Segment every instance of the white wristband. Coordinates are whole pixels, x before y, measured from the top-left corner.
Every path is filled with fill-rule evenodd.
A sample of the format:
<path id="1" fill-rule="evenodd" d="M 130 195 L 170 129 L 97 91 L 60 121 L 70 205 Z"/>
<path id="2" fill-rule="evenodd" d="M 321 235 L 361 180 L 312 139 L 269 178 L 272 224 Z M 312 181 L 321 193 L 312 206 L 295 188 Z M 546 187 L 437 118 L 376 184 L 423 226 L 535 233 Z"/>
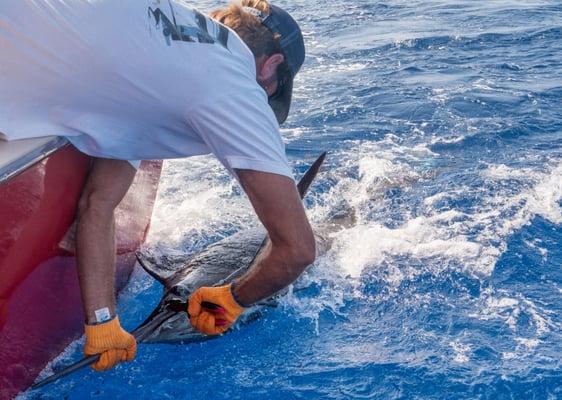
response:
<path id="1" fill-rule="evenodd" d="M 111 315 L 109 309 L 106 307 L 101 309 L 95 310 L 95 315 L 97 324 L 98 323 L 102 323 L 110 320 L 111 319 Z"/>

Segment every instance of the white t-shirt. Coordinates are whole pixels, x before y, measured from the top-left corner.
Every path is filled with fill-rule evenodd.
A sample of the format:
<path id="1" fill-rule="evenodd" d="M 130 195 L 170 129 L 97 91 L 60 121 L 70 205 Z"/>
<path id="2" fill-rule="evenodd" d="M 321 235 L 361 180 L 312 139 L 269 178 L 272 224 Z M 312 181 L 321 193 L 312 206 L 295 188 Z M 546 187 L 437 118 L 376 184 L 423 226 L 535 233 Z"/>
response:
<path id="1" fill-rule="evenodd" d="M 92 156 L 128 160 L 178 158 L 213 153 L 231 173 L 236 169 L 249 169 L 292 176 L 275 116 L 268 104 L 266 92 L 257 84 L 254 57 L 249 49 L 233 31 L 176 0 L 0 0 L 0 130 L 9 140 L 52 135 L 65 136 L 81 151 Z"/>

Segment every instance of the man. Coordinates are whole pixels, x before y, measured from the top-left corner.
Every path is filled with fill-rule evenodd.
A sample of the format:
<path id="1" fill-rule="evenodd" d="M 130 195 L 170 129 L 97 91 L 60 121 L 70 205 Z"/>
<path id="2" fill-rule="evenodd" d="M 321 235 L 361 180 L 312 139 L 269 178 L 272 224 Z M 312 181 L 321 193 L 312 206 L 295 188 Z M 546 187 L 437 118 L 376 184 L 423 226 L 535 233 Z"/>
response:
<path id="1" fill-rule="evenodd" d="M 246 275 L 230 286 L 198 289 L 189 300 L 189 312 L 193 326 L 206 334 L 221 334 L 231 326 L 246 307 L 280 290 L 295 280 L 315 256 L 314 238 L 288 166 L 278 127 L 288 116 L 293 80 L 304 60 L 304 44 L 298 24 L 284 11 L 262 0 L 244 0 L 242 5 L 232 5 L 213 14 L 222 24 L 175 0 L 1 0 L 0 12 L 0 130 L 10 140 L 45 135 L 64 135 L 81 151 L 96 157 L 78 207 L 77 252 L 79 278 L 86 317 L 84 354 L 102 354 L 94 369 L 110 369 L 119 362 L 133 359 L 136 351 L 135 339 L 121 328 L 115 312 L 114 285 L 115 262 L 113 212 L 127 191 L 135 175 L 135 160 L 185 157 L 212 152 L 240 182 L 270 236 L 270 246 Z M 200 305 L 209 301 L 220 307 L 210 310 Z"/>

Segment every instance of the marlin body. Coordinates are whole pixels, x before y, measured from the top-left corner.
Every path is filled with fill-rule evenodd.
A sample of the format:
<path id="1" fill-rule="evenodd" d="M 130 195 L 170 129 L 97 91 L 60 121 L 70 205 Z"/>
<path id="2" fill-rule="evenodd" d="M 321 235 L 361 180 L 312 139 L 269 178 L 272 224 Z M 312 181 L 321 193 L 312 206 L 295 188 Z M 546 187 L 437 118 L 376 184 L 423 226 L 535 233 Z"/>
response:
<path id="1" fill-rule="evenodd" d="M 186 262 L 179 259 L 160 264 L 155 263 L 148 254 L 137 254 L 140 263 L 147 272 L 161 282 L 164 286 L 164 294 L 162 299 L 150 316 L 136 332 L 143 336 L 143 343 L 159 342 L 157 343 L 192 342 L 203 341 L 214 337 L 201 334 L 191 326 L 185 306 L 191 294 L 200 287 L 207 286 L 216 286 L 231 283 L 247 271 L 255 257 L 259 253 L 266 234 L 262 227 L 238 233 L 214 244 L 202 252 L 194 256 Z M 276 306 L 276 296 L 261 302 L 248 310 L 244 316 L 243 321 L 252 320 L 259 316 L 261 309 L 265 306 Z M 323 254 L 329 247 L 330 240 L 324 234 L 316 233 L 317 255 Z M 176 311 L 162 321 L 162 316 L 171 310 Z"/>
<path id="2" fill-rule="evenodd" d="M 254 262 L 267 248 L 267 234 L 263 228 L 255 228 L 235 234 L 212 245 L 200 253 L 188 258 L 179 257 L 165 259 L 161 263 L 156 262 L 154 257 L 146 253 L 138 253 L 137 257 L 141 266 L 164 286 L 164 294 L 159 304 L 141 326 L 135 330 L 135 336 L 140 337 L 144 343 L 158 343 L 197 342 L 216 337 L 205 335 L 195 330 L 190 323 L 186 304 L 191 294 L 200 287 L 218 286 L 230 283 L 247 272 Z M 322 255 L 329 249 L 331 242 L 329 234 L 342 228 L 346 223 L 332 223 L 314 228 L 318 255 Z M 323 154 L 307 172 L 298 184 L 299 193 L 304 196 L 324 159 Z M 245 313 L 243 321 L 253 320 L 264 306 L 275 306 L 278 294 L 257 304 Z"/>

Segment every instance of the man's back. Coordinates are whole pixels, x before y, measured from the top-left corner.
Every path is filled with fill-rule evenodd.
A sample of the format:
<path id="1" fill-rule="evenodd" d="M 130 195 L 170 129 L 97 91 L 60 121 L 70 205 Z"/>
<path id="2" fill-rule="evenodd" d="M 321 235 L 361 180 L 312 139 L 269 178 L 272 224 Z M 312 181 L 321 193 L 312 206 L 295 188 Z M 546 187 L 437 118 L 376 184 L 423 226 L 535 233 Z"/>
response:
<path id="1" fill-rule="evenodd" d="M 95 156 L 126 159 L 172 158 L 207 153 L 213 150 L 194 126 L 187 121 L 200 108 L 209 109 L 209 104 L 229 96 L 233 98 L 243 95 L 247 102 L 263 110 L 266 131 L 276 131 L 276 124 L 267 104 L 267 98 L 255 81 L 255 63 L 252 53 L 234 32 L 202 14 L 179 3 L 165 1 L 135 0 L 61 1 L 4 0 L 0 6 L 0 51 L 3 56 L 0 62 L 0 101 L 3 105 L 0 115 L 0 129 L 10 139 L 48 135 L 65 135 L 82 151 Z"/>

